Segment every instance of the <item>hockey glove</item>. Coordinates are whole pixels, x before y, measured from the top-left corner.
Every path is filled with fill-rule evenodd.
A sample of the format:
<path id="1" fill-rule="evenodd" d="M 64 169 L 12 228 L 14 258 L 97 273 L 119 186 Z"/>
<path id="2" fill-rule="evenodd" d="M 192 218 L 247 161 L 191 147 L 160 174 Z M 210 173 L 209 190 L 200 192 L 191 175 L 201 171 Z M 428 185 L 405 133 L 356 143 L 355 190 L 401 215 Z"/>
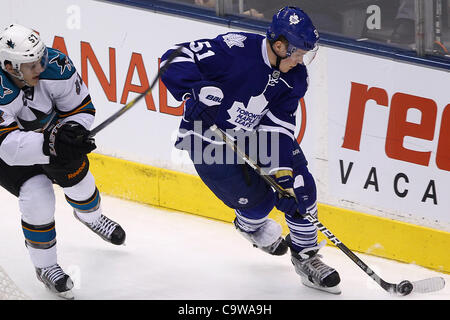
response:
<path id="1" fill-rule="evenodd" d="M 201 116 L 204 111 L 209 107 L 218 105 L 222 102 L 223 96 L 223 92 L 219 87 L 217 83 L 206 81 L 201 81 L 194 87 L 188 95 L 189 97 L 185 104 L 184 119 L 188 121 L 200 120 L 204 120 Z M 209 119 L 204 119 L 208 121 L 212 121 Z"/>
<path id="2" fill-rule="evenodd" d="M 278 195 L 278 198 L 275 204 L 276 208 L 281 211 L 290 216 L 294 215 L 297 209 L 297 203 L 295 197 L 291 196 L 286 196 Z M 281 170 L 275 174 L 275 179 L 278 184 L 285 190 L 290 193 L 293 193 L 293 182 L 294 182 L 291 171 Z"/>
<path id="3" fill-rule="evenodd" d="M 90 131 L 86 129 L 80 124 L 73 121 L 63 123 L 59 123 L 49 126 L 44 132 L 44 137 L 43 150 L 44 154 L 50 156 L 50 162 L 68 162 L 72 160 L 79 159 L 84 155 L 89 153 L 96 148 L 95 142 L 93 138 L 89 138 Z"/>
<path id="4" fill-rule="evenodd" d="M 317 198 L 317 193 L 315 181 L 312 175 L 308 170 L 307 166 L 302 166 L 302 167 L 294 169 L 294 173 L 295 177 L 293 186 L 298 205 L 298 210 L 301 215 L 307 212 L 315 215 L 317 211 L 317 206 L 316 202 Z"/>
<path id="5" fill-rule="evenodd" d="M 276 203 L 276 208 L 289 216 L 294 216 L 297 211 L 301 214 L 308 212 L 315 214 L 316 208 L 317 193 L 314 179 L 306 166 L 302 166 L 302 167 L 294 171 L 295 178 L 288 174 L 279 174 L 274 177 L 278 183 L 283 189 L 287 190 L 291 189 L 295 195 L 295 198 L 283 196 L 278 199 Z"/>

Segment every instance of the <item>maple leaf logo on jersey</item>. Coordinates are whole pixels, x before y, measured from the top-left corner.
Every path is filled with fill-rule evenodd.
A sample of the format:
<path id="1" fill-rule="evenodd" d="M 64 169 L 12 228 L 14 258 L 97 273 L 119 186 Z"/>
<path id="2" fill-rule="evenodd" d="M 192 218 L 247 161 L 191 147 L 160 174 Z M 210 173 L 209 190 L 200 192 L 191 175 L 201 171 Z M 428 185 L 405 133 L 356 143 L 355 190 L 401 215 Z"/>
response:
<path id="1" fill-rule="evenodd" d="M 302 20 L 300 19 L 299 19 L 298 15 L 294 13 L 295 14 L 293 14 L 289 17 L 289 21 L 291 25 L 293 24 L 297 24 Z"/>
<path id="2" fill-rule="evenodd" d="M 228 47 L 231 48 L 236 45 L 236 46 L 240 47 L 244 47 L 244 43 L 243 43 L 246 39 L 248 37 L 238 34 L 226 34 L 228 35 L 224 35 L 223 38 Z"/>
<path id="3" fill-rule="evenodd" d="M 227 121 L 235 126 L 236 129 L 251 130 L 258 124 L 263 116 L 267 113 L 268 109 L 265 109 L 268 103 L 263 93 L 257 96 L 252 96 L 246 106 L 241 102 L 234 102 L 230 109 L 227 111 L 230 117 Z"/>
<path id="4" fill-rule="evenodd" d="M 72 64 L 68 58 L 69 57 L 59 54 L 53 58 L 49 61 L 49 64 L 56 63 L 57 65 L 60 69 L 60 74 L 63 75 L 66 69 L 67 68 L 70 72 L 72 68 Z"/>
<path id="5" fill-rule="evenodd" d="M 13 91 L 12 90 L 8 88 L 3 85 L 3 77 L 0 76 L 0 98 L 4 98 L 7 95 L 13 93 Z"/>

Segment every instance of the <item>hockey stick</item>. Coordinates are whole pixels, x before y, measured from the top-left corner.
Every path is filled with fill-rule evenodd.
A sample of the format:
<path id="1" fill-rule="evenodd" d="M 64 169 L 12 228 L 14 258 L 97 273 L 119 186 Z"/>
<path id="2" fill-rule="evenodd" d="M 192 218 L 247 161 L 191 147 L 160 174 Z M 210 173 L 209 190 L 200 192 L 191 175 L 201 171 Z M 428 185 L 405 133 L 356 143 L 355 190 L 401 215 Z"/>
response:
<path id="1" fill-rule="evenodd" d="M 122 115 L 148 94 L 153 88 L 162 75 L 168 68 L 172 62 L 176 57 L 180 55 L 182 47 L 180 46 L 171 54 L 164 64 L 160 69 L 150 86 L 146 90 L 124 106 L 119 110 L 93 129 L 92 129 L 88 137 L 93 137 L 100 131 L 110 124 L 115 120 Z"/>
<path id="2" fill-rule="evenodd" d="M 314 216 L 307 212 L 307 213 L 301 215 L 315 226 L 334 244 L 342 251 L 369 276 L 385 290 L 390 293 L 402 295 L 403 296 L 415 292 L 423 293 L 437 291 L 443 289 L 445 285 L 445 280 L 441 277 L 434 277 L 412 282 L 407 280 L 402 281 L 397 284 L 387 282 L 380 277 L 345 245 Z M 228 138 L 224 131 L 223 131 L 214 124 L 209 128 L 215 133 L 241 158 L 251 167 L 272 187 L 282 196 L 295 196 L 283 188 L 269 175 L 264 173 L 263 169 L 260 167 L 244 152 L 240 150 L 236 142 Z"/>

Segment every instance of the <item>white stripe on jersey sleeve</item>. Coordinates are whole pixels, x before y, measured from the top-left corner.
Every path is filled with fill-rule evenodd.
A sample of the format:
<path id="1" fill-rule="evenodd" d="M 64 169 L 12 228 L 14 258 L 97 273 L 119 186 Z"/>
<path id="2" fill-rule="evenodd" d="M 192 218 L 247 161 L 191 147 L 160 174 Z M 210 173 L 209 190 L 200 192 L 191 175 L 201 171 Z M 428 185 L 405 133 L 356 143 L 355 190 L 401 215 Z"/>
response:
<path id="1" fill-rule="evenodd" d="M 187 62 L 194 63 L 196 62 L 192 59 L 184 57 L 176 57 L 176 58 L 172 60 L 172 63 L 183 62 Z M 164 64 L 161 64 L 161 68 L 163 65 Z M 165 64 L 166 60 L 164 63 Z"/>
<path id="2" fill-rule="evenodd" d="M 94 118 L 95 119 L 93 115 L 85 113 L 78 113 L 67 117 L 62 120 L 63 122 L 74 121 L 80 124 L 85 128 L 88 130 L 90 130 L 94 122 Z"/>
<path id="3" fill-rule="evenodd" d="M 185 139 L 184 138 L 190 135 L 194 135 L 209 143 L 217 145 L 223 145 L 226 143 L 222 141 L 216 141 L 202 135 L 192 130 L 188 130 L 190 131 L 183 132 L 179 131 L 177 134 L 177 137 Z"/>
<path id="4" fill-rule="evenodd" d="M 272 112 L 268 111 L 266 115 L 270 120 L 276 124 L 280 125 L 293 132 L 295 132 L 295 125 L 292 124 L 288 122 L 282 120 L 276 117 L 275 116 Z"/>
<path id="5" fill-rule="evenodd" d="M 172 62 L 172 63 L 181 62 L 190 62 L 195 63 L 194 57 L 194 53 L 188 49 L 184 47 L 183 47 L 181 51 L 181 53 L 182 53 L 188 56 L 189 57 L 176 57 Z M 160 63 L 160 68 L 161 68 L 166 64 L 167 60 L 165 60 Z M 170 50 L 176 50 L 179 48 L 176 46 L 169 49 Z"/>
<path id="6" fill-rule="evenodd" d="M 275 126 L 261 125 L 258 128 L 259 131 L 261 131 L 276 132 L 284 134 L 291 138 L 292 140 L 296 140 L 295 139 L 294 133 L 282 127 Z"/>

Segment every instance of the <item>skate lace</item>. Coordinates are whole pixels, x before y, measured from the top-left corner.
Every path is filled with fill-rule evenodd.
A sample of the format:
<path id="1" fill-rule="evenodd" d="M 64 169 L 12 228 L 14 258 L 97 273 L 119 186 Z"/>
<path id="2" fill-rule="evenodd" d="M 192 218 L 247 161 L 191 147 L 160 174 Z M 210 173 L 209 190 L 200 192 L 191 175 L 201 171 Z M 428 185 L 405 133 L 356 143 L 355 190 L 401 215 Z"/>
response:
<path id="1" fill-rule="evenodd" d="M 51 283 L 56 283 L 57 281 L 65 276 L 65 274 L 61 268 L 58 264 L 57 264 L 50 267 L 43 269 L 43 277 L 47 278 Z"/>
<path id="2" fill-rule="evenodd" d="M 317 254 L 312 257 L 308 259 L 304 262 L 305 267 L 307 267 L 310 274 L 321 281 L 334 271 L 334 269 L 328 266 L 319 259 L 323 256 Z"/>
<path id="3" fill-rule="evenodd" d="M 92 223 L 90 225 L 93 231 L 100 233 L 108 237 L 111 235 L 117 225 L 115 222 L 109 219 L 103 215 L 101 215 L 99 219 Z"/>

